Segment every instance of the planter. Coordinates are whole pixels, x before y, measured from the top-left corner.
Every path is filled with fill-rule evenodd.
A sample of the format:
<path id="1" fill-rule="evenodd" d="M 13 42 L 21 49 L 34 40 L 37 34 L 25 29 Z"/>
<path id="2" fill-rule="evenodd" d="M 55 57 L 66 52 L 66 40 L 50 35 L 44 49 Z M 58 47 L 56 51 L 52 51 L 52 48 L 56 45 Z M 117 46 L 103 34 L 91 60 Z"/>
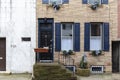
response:
<path id="1" fill-rule="evenodd" d="M 85 77 L 90 76 L 90 70 L 88 69 L 84 69 L 78 68 L 77 71 L 77 75 L 82 76 L 87 76 Z"/>

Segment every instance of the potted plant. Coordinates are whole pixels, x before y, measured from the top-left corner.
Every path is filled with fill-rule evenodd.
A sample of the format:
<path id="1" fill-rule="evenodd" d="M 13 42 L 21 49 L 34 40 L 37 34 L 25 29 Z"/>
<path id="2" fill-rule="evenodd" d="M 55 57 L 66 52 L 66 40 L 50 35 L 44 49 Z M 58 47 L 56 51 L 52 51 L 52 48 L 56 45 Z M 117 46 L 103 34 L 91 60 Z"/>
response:
<path id="1" fill-rule="evenodd" d="M 63 50 L 63 55 L 73 55 L 74 54 L 73 50 L 68 50 L 70 51 Z"/>
<path id="2" fill-rule="evenodd" d="M 88 67 L 88 63 L 86 59 L 87 56 L 85 55 L 83 56 L 82 57 L 82 58 L 80 62 L 79 67 L 77 70 L 77 74 L 81 76 L 89 76 L 90 75 L 90 71 Z"/>
<path id="3" fill-rule="evenodd" d="M 102 51 L 100 50 L 95 50 L 91 52 L 91 55 L 96 56 L 98 56 L 102 54 Z"/>

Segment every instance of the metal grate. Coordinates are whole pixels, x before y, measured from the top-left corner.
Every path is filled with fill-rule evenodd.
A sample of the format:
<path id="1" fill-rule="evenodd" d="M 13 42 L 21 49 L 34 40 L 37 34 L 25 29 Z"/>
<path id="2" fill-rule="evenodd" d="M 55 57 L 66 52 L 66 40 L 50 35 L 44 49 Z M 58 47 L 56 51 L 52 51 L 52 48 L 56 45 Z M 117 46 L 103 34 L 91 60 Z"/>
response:
<path id="1" fill-rule="evenodd" d="M 94 65 L 96 66 L 92 65 L 90 70 L 92 74 L 93 73 L 97 73 L 95 74 L 99 73 L 97 74 L 101 73 L 104 73 L 104 66 L 102 66 Z"/>

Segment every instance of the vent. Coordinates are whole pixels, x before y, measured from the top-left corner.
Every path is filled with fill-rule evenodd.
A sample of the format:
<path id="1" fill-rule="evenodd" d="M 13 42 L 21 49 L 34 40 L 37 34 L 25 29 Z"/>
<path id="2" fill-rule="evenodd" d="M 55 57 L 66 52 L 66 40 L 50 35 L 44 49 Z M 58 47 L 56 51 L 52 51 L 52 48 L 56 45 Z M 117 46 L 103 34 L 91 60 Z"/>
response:
<path id="1" fill-rule="evenodd" d="M 97 73 L 95 74 L 99 73 L 97 74 L 101 73 L 104 73 L 104 66 L 97 66 L 99 65 L 95 66 L 92 65 L 90 70 L 92 74 L 93 73 Z"/>
<path id="2" fill-rule="evenodd" d="M 22 41 L 31 41 L 31 38 L 29 37 L 22 37 Z"/>
<path id="3" fill-rule="evenodd" d="M 73 72 L 75 72 L 75 68 L 77 67 L 74 66 L 66 66 L 64 67 Z"/>

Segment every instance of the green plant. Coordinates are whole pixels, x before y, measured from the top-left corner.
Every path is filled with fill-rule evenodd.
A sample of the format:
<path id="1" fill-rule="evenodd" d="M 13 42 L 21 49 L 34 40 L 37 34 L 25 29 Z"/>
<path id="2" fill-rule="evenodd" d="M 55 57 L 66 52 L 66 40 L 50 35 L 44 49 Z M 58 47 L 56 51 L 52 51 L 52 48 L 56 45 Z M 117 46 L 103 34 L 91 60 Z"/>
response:
<path id="1" fill-rule="evenodd" d="M 73 54 L 73 52 L 74 51 L 70 50 L 68 52 L 69 55 Z"/>
<path id="2" fill-rule="evenodd" d="M 102 51 L 100 50 L 96 50 L 95 52 L 95 50 L 90 53 L 94 56 L 98 56 L 102 54 Z"/>
<path id="3" fill-rule="evenodd" d="M 81 59 L 79 67 L 82 69 L 87 69 L 88 68 L 88 64 L 86 60 L 85 62 L 85 56 L 82 56 L 82 61 Z"/>
<path id="4" fill-rule="evenodd" d="M 63 50 L 63 54 L 66 55 L 72 55 L 73 53 L 73 51 L 72 50 L 68 50 L 70 51 Z"/>
<path id="5" fill-rule="evenodd" d="M 66 50 L 63 50 L 63 55 L 68 55 L 68 54 Z"/>

